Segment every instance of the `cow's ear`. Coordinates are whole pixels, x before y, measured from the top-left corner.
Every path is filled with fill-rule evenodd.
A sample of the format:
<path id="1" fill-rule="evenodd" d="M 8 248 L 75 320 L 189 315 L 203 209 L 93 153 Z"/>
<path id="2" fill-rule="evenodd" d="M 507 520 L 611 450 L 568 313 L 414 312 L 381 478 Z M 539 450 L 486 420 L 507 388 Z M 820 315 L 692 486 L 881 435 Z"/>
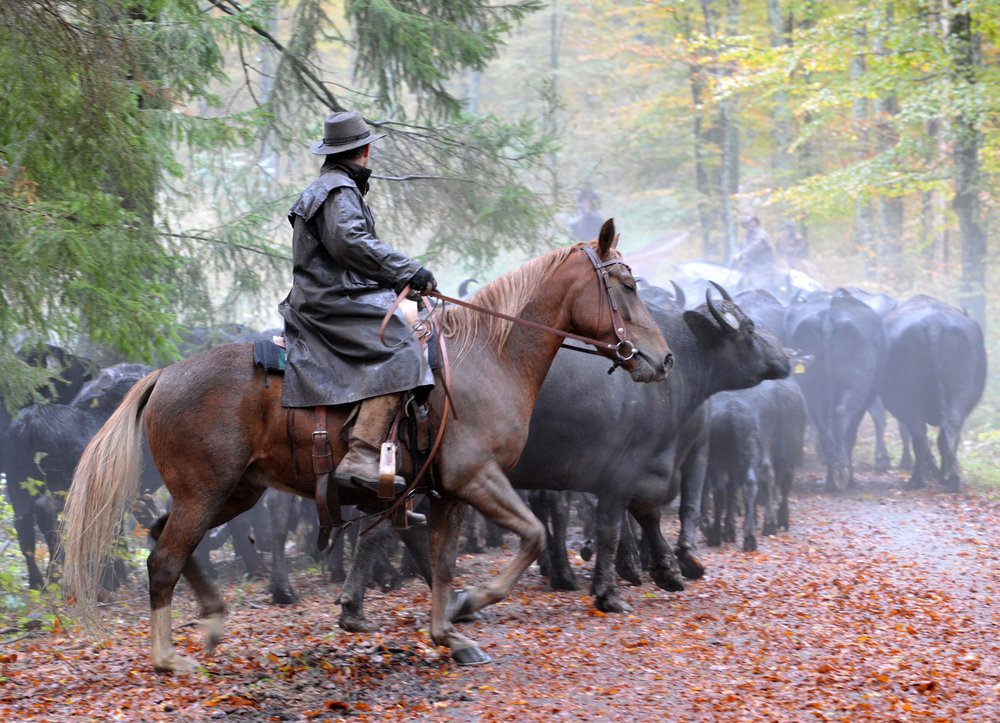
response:
<path id="1" fill-rule="evenodd" d="M 727 334 L 726 330 L 720 327 L 715 320 L 707 314 L 697 310 L 687 310 L 683 312 L 683 318 L 688 327 L 699 341 L 704 344 L 715 344 Z"/>

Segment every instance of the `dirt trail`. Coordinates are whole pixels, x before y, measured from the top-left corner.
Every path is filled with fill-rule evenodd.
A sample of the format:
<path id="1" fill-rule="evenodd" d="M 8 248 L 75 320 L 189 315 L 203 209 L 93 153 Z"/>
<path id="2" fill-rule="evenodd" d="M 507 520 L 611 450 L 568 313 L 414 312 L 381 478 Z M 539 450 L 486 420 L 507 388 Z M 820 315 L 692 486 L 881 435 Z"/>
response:
<path id="1" fill-rule="evenodd" d="M 74 716 L 120 716 L 129 720 L 289 720 L 350 718 L 354 720 L 824 720 L 1000 720 L 1000 504 L 971 496 L 902 492 L 895 477 L 867 481 L 842 498 L 799 490 L 792 507 L 792 530 L 761 541 L 761 551 L 745 554 L 733 546 L 702 550 L 709 573 L 682 593 L 665 593 L 648 584 L 624 589 L 635 611 L 621 616 L 599 614 L 585 593 L 551 593 L 534 566 L 508 600 L 483 612 L 481 620 L 464 625 L 494 659 L 490 666 L 458 669 L 426 634 L 428 599 L 423 584 L 369 596 L 370 619 L 382 629 L 371 635 L 345 634 L 335 627 L 334 588 L 318 582 L 316 570 L 296 574 L 305 602 L 282 611 L 269 607 L 263 583 L 232 584 L 226 593 L 232 609 L 227 640 L 208 660 L 192 627 L 178 631 L 190 654 L 206 664 L 206 673 L 186 678 L 159 677 L 149 672 L 143 588 L 137 584 L 133 599 L 114 608 L 113 639 L 101 649 L 63 633 L 21 641 L 4 652 L 17 658 L 0 666 L 0 719 L 65 720 Z M 460 575 L 467 580 L 481 579 L 511 554 L 502 550 L 460 559 Z M 178 627 L 194 618 L 192 605 L 179 605 Z"/>

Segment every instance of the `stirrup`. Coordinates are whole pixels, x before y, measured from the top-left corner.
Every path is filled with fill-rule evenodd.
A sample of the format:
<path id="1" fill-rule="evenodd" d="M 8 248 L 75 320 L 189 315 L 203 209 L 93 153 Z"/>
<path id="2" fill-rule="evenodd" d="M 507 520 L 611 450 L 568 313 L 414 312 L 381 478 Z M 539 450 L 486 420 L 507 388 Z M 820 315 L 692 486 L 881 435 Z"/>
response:
<path id="1" fill-rule="evenodd" d="M 365 478 L 354 475 L 334 472 L 333 477 L 337 484 L 354 489 L 361 489 L 370 492 L 374 495 L 378 495 L 381 484 L 379 480 Z M 394 497 L 403 493 L 407 487 L 406 481 L 401 477 L 397 475 L 392 482 Z"/>

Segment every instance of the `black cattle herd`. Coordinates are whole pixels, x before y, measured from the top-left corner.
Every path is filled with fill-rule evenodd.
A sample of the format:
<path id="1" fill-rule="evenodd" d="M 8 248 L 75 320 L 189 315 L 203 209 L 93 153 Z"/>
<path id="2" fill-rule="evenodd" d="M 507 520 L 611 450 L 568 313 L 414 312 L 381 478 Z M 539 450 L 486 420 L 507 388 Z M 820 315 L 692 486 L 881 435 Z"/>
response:
<path id="1" fill-rule="evenodd" d="M 617 588 L 617 577 L 640 584 L 644 569 L 660 589 L 678 591 L 705 572 L 697 551 L 699 537 L 711 546 L 736 541 L 740 515 L 743 550 L 756 550 L 760 539 L 790 525 L 789 494 L 803 455 L 808 424 L 812 425 L 829 492 L 843 492 L 854 484 L 853 453 L 859 425 L 866 412 L 876 421 L 876 467 L 886 468 L 885 411 L 898 420 L 907 458 L 912 443 L 912 472 L 906 486 L 914 489 L 932 483 L 954 492 L 962 486 L 957 454 L 963 424 L 984 393 L 987 357 L 981 328 L 965 312 L 924 294 L 902 301 L 852 287 L 787 295 L 754 288 L 731 295 L 719 285 L 699 284 L 696 298 L 675 284 L 671 290 L 645 285 L 641 291 L 675 356 L 674 371 L 663 384 L 635 385 L 623 375 L 606 375 L 606 362 L 584 354 L 559 353 L 539 394 L 522 458 L 507 476 L 523 493 L 547 529 L 547 548 L 538 564 L 555 589 L 578 589 L 567 555 L 567 527 L 573 511 L 585 526 L 586 556 L 597 546 L 591 589 L 597 608 L 614 613 L 631 609 Z M 13 415 L 0 403 L 0 464 L 30 587 L 42 588 L 48 579 L 37 562 L 36 534 L 40 532 L 49 551 L 58 551 L 58 514 L 81 452 L 133 384 L 152 368 L 136 364 L 116 364 L 102 369 L 53 345 L 22 354 L 23 362 L 62 369 L 56 383 L 39 392 L 39 401 Z M 299 598 L 289 579 L 285 547 L 289 534 L 315 522 L 315 506 L 270 489 L 258 506 L 205 538 L 196 556 L 202 565 L 211 566 L 210 551 L 229 539 L 250 576 L 268 575 L 261 552 L 271 552 L 271 594 L 275 604 L 291 604 Z M 364 593 L 371 581 L 395 585 L 402 573 L 392 561 L 400 540 L 406 545 L 404 563 L 429 582 L 426 527 L 396 530 L 384 524 L 362 537 L 352 536 L 353 561 L 345 578 L 343 541 L 330 558 L 331 578 L 343 581 L 340 625 L 348 630 L 365 630 Z M 157 494 L 161 481 L 153 463 L 145 465 L 141 499 L 134 510 L 136 521 L 148 527 L 166 501 Z M 189 334 L 191 351 L 228 341 L 271 337 L 273 330 L 254 336 L 239 328 Z M 677 544 L 669 545 L 661 530 L 661 511 L 676 501 L 680 523 Z M 938 427 L 938 462 L 928 440 L 928 426 Z M 109 572 L 109 588 L 126 573 L 121 566 Z M 58 572 L 58 553 L 49 559 L 49 575 Z"/>

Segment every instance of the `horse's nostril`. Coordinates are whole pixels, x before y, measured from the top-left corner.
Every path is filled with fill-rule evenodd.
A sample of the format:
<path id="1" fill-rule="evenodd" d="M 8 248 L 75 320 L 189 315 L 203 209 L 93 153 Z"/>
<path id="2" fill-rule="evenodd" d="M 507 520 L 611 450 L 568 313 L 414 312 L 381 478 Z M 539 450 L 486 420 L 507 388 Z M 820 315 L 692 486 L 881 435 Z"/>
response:
<path id="1" fill-rule="evenodd" d="M 674 364 L 674 358 L 672 353 L 668 353 L 664 359 L 664 366 L 667 371 L 671 370 Z"/>

